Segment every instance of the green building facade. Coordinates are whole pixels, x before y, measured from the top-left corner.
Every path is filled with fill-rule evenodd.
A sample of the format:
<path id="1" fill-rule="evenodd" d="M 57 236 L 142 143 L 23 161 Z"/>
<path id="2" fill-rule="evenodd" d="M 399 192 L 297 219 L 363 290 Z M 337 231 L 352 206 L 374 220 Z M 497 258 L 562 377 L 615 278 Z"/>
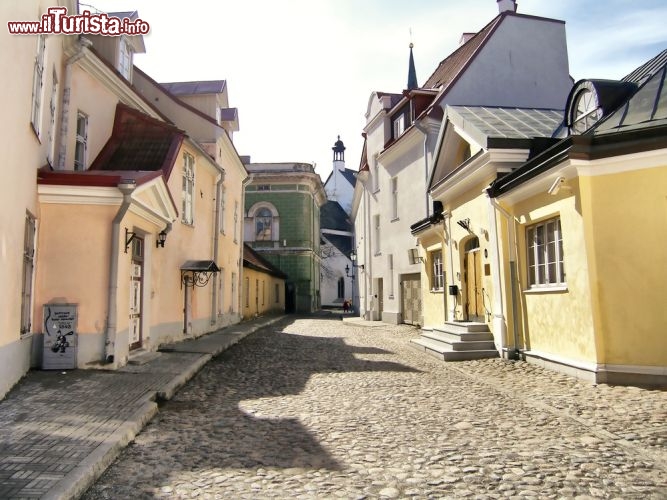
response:
<path id="1" fill-rule="evenodd" d="M 245 189 L 244 216 L 244 241 L 288 276 L 285 286 L 285 312 L 310 313 L 320 308 L 320 208 L 326 201 L 325 191 L 319 175 L 315 173 L 312 165 L 303 163 L 247 163 L 246 167 L 252 179 Z"/>

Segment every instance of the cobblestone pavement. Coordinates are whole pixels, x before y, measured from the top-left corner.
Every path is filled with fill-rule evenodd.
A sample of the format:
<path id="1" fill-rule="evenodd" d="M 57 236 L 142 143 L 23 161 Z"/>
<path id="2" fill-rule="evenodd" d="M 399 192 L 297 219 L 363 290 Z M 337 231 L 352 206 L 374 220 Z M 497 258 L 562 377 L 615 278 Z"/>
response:
<path id="1" fill-rule="evenodd" d="M 588 384 L 526 363 L 497 360 L 444 363 L 408 347 L 408 340 L 419 333 L 408 325 L 365 328 L 330 319 L 289 319 L 254 334 L 207 364 L 172 400 L 165 403 L 154 419 L 87 493 L 85 499 L 130 498 L 478 498 L 570 498 L 667 499 L 667 392 Z"/>

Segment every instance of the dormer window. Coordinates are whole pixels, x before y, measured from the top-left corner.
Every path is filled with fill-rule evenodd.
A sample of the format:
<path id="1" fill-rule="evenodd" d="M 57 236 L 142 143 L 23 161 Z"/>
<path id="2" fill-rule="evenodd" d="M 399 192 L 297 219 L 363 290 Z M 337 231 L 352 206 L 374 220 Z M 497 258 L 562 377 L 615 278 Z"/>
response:
<path id="1" fill-rule="evenodd" d="M 393 138 L 398 139 L 405 129 L 405 114 L 401 114 L 395 118 L 394 117 L 393 124 Z"/>
<path id="2" fill-rule="evenodd" d="M 125 77 L 128 81 L 131 81 L 132 71 L 132 55 L 133 51 L 126 37 L 122 36 L 119 40 L 118 70 L 124 78 Z"/>
<path id="3" fill-rule="evenodd" d="M 602 116 L 602 112 L 598 105 L 597 100 L 592 90 L 584 89 L 577 94 L 573 105 L 572 128 L 572 133 L 580 134 L 584 132 L 594 125 Z"/>
<path id="4" fill-rule="evenodd" d="M 572 90 L 568 99 L 568 107 L 566 117 L 566 121 L 569 128 L 570 134 L 582 134 L 596 124 L 603 116 L 603 108 L 595 81 L 588 80 L 584 80 L 577 83 Z"/>

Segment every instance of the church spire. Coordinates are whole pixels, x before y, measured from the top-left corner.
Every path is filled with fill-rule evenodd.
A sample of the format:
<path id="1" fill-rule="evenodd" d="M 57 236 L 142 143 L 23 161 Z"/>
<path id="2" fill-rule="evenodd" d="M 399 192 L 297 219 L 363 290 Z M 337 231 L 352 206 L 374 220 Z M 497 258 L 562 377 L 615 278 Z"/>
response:
<path id="1" fill-rule="evenodd" d="M 411 42 L 409 46 L 410 50 L 409 61 L 409 67 L 408 76 L 407 89 L 410 90 L 415 89 L 419 87 L 418 85 L 415 66 L 413 54 L 413 43 Z"/>

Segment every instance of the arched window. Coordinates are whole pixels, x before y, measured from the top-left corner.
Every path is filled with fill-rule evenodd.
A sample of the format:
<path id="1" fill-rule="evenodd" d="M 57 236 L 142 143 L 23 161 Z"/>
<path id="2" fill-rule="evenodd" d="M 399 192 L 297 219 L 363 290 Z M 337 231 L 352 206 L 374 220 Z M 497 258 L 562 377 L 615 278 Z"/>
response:
<path id="1" fill-rule="evenodd" d="M 338 281 L 338 298 L 342 300 L 345 296 L 345 281 L 343 277 L 340 277 Z"/>
<path id="2" fill-rule="evenodd" d="M 246 242 L 251 242 L 255 241 L 262 242 L 265 247 L 268 242 L 276 242 L 280 240 L 280 219 L 279 212 L 273 204 L 265 201 L 261 201 L 252 205 L 248 210 L 244 220 L 244 238 Z"/>
<path id="3" fill-rule="evenodd" d="M 272 241 L 272 231 L 273 213 L 267 208 L 262 208 L 255 213 L 255 241 Z"/>

